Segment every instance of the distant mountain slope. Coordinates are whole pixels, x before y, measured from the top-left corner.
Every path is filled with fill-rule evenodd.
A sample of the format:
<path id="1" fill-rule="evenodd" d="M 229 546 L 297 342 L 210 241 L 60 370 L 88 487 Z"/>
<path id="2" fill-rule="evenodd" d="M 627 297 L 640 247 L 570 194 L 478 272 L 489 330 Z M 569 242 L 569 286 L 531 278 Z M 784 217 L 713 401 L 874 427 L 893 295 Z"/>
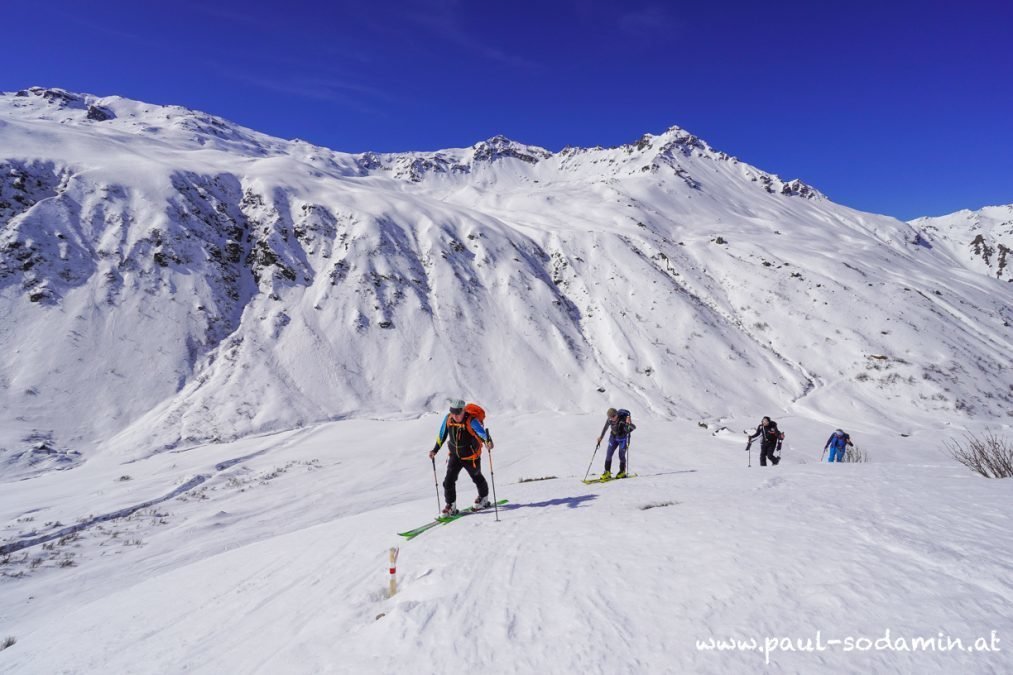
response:
<path id="1" fill-rule="evenodd" d="M 1013 280 L 1013 205 L 985 207 L 976 211 L 966 210 L 940 217 L 926 217 L 911 221 L 911 225 L 925 233 L 929 240 L 942 246 L 959 262 L 976 271 L 982 272 L 1008 282 Z"/>
<path id="2" fill-rule="evenodd" d="M 597 410 L 615 402 L 689 420 L 719 420 L 747 406 L 833 418 L 843 411 L 900 427 L 920 415 L 1004 416 L 1012 411 L 1010 286 L 988 274 L 971 274 L 928 228 L 837 206 L 811 187 L 756 170 L 678 128 L 616 148 L 568 148 L 556 153 L 497 137 L 468 148 L 426 153 L 352 155 L 269 137 L 201 112 L 36 88 L 0 96 L 0 362 L 0 441 L 10 464 L 78 461 L 71 453 L 115 437 L 121 445 L 162 448 L 348 416 L 401 416 L 441 407 L 447 394 L 471 397 L 499 410 Z"/>

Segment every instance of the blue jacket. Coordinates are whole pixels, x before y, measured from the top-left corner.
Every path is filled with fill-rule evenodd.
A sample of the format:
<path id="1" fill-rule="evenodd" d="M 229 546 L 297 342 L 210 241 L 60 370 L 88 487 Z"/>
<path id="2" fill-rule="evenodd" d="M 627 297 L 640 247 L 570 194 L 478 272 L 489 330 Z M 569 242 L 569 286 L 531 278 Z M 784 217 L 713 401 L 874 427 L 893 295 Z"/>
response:
<path id="1" fill-rule="evenodd" d="M 847 445 L 851 445 L 850 436 L 846 433 L 842 431 L 839 435 L 838 433 L 839 429 L 832 434 L 825 445 L 824 450 L 828 448 L 832 447 L 838 450 L 843 450 Z"/>

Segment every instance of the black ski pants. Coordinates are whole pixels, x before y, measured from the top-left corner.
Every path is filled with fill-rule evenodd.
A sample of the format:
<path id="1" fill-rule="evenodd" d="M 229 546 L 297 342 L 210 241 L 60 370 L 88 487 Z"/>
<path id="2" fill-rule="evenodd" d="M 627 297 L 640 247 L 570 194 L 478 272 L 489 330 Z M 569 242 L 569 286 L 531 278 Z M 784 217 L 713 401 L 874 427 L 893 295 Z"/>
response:
<path id="1" fill-rule="evenodd" d="M 773 455 L 777 444 L 772 444 L 768 445 L 761 445 L 761 449 L 760 462 L 761 466 L 766 466 L 766 461 L 769 457 L 772 465 L 777 465 L 780 460 L 780 458 Z"/>
<path id="2" fill-rule="evenodd" d="M 453 505 L 456 501 L 456 482 L 462 468 L 468 473 L 478 490 L 478 496 L 482 498 L 487 497 L 489 490 L 487 482 L 480 470 L 480 456 L 472 460 L 462 460 L 451 452 L 447 464 L 447 473 L 443 484 L 445 496 L 445 503 Z"/>

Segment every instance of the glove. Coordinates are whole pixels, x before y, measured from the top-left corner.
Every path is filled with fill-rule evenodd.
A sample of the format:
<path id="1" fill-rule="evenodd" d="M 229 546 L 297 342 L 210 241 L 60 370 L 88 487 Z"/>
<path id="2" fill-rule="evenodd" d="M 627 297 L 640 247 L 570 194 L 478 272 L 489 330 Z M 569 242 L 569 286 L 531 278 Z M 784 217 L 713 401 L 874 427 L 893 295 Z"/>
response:
<path id="1" fill-rule="evenodd" d="M 487 440 L 487 445 L 490 451 L 494 448 L 494 443 L 491 437 Z"/>

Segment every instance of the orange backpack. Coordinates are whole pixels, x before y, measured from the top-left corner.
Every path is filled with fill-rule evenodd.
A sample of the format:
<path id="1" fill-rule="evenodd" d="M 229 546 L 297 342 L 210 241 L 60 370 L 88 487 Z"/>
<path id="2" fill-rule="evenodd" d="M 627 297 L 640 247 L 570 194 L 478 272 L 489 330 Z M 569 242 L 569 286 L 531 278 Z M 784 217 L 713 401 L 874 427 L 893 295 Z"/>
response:
<path id="1" fill-rule="evenodd" d="M 477 418 L 484 427 L 485 416 L 486 414 L 484 409 L 476 403 L 469 403 L 464 407 L 464 412 L 468 415 Z"/>
<path id="2" fill-rule="evenodd" d="M 475 403 L 468 403 L 464 409 L 466 416 L 476 418 L 484 426 L 486 412 L 482 407 Z M 476 435 L 470 425 L 466 425 L 467 431 L 479 441 L 479 452 L 484 444 L 481 438 Z"/>

